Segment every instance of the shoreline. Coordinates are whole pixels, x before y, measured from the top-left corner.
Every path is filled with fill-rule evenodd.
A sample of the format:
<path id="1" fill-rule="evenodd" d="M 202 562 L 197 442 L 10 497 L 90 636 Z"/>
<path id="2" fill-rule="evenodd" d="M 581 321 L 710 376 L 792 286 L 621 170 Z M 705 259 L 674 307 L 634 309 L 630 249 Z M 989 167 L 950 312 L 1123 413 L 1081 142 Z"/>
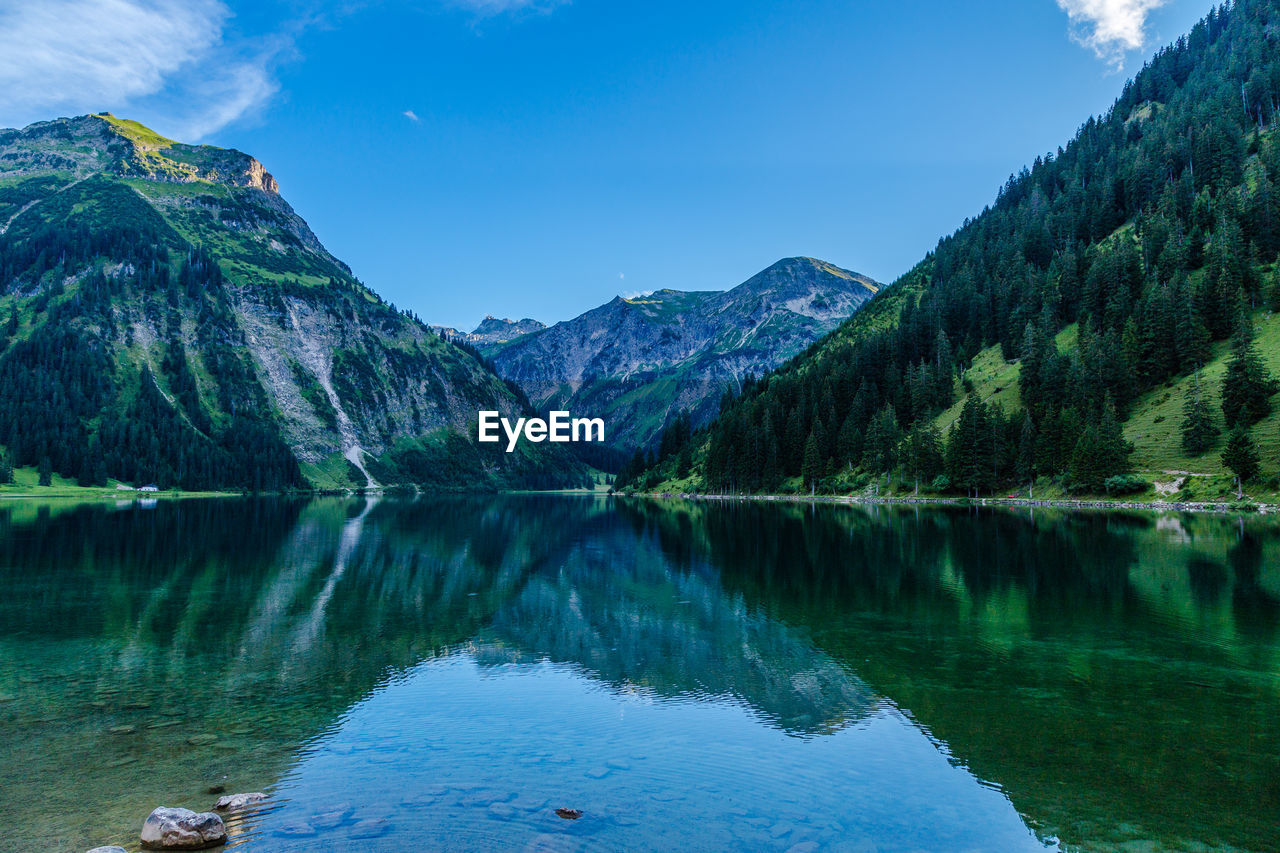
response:
<path id="1" fill-rule="evenodd" d="M 68 500 L 86 502 L 115 500 L 124 501 L 155 500 L 177 500 L 197 498 L 220 498 L 245 496 L 240 492 L 162 492 L 150 493 L 122 492 L 118 493 L 70 492 L 58 490 L 51 493 L 27 492 L 8 492 L 0 491 L 0 501 L 9 500 L 37 500 L 41 501 Z"/>
<path id="2" fill-rule="evenodd" d="M 976 498 L 902 495 L 892 496 L 838 495 L 742 495 L 672 492 L 606 492 L 599 490 L 513 490 L 494 492 L 475 492 L 481 494 L 613 496 L 651 499 L 730 502 L 739 501 L 851 505 L 880 505 L 1063 509 L 1068 510 L 1113 510 L 1186 513 L 1263 515 L 1280 514 L 1280 504 L 1250 501 L 1142 501 L 1095 498 L 1070 499 L 1064 498 L 1035 499 L 1023 498 Z M 232 491 L 212 492 L 157 492 L 153 493 L 76 491 L 55 488 L 51 493 L 0 490 L 0 501 L 62 501 L 85 502 L 109 501 L 132 502 L 142 501 L 254 497 L 252 493 Z M 337 496 L 353 497 L 395 495 L 399 488 L 350 490 L 315 490 L 308 492 L 259 492 L 256 497 L 316 497 Z M 465 492 L 446 490 L 438 494 L 460 494 Z"/>
<path id="3" fill-rule="evenodd" d="M 1280 513 L 1280 505 L 1245 500 L 1238 502 L 1208 501 L 1183 502 L 1088 499 L 971 498 L 914 496 L 792 495 L 736 495 L 659 492 L 636 492 L 631 496 L 662 500 L 674 499 L 716 501 L 746 501 L 800 503 L 824 503 L 836 505 L 910 505 L 972 507 L 976 506 L 1006 508 L 1046 508 L 1076 510 L 1134 510 L 1156 512 L 1177 512 L 1263 515 Z"/>

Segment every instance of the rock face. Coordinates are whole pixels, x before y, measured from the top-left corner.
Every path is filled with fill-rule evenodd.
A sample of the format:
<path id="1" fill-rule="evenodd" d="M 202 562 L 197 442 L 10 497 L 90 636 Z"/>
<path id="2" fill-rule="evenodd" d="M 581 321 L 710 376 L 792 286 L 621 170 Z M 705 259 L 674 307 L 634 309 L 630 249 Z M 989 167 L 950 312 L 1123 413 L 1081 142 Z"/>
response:
<path id="1" fill-rule="evenodd" d="M 0 333 L 0 441 L 21 466 L 49 456 L 56 472 L 79 478 L 101 461 L 100 477 L 193 489 L 331 487 L 404 484 L 502 487 L 574 468 L 563 449 L 529 445 L 518 454 L 485 454 L 473 443 L 478 410 L 523 414 L 522 401 L 488 366 L 375 295 L 329 252 L 286 201 L 260 162 L 241 151 L 171 141 L 137 123 L 102 114 L 37 123 L 20 130 L 0 129 L 0 296 L 17 316 L 22 346 L 8 346 Z M 122 411 L 141 396 L 139 407 L 167 425 L 162 436 L 142 436 L 155 458 L 122 452 L 119 460 L 86 450 L 96 441 L 111 445 L 103 414 Z M 55 417 L 46 403 L 6 420 L 22 403 L 2 391 L 27 385 L 89 403 L 58 428 L 64 436 L 33 436 L 26 425 Z M 54 388 L 36 356 L 46 350 L 83 352 L 85 364 L 68 364 L 64 385 L 97 376 L 93 389 Z M 205 464 L 211 445 L 225 458 Z M 146 427 L 130 415 L 130 429 Z"/>
<path id="2" fill-rule="evenodd" d="M 567 409 L 576 416 L 605 418 L 607 442 L 626 450 L 649 445 L 682 408 L 691 414 L 696 427 L 715 416 L 723 392 L 750 374 L 758 376 L 777 367 L 847 319 L 877 292 L 880 285 L 870 278 L 812 258 L 789 258 L 778 262 L 731 290 L 698 292 L 663 290 L 637 298 L 618 298 L 576 318 L 483 350 L 493 359 L 500 374 L 518 384 L 538 408 Z"/>
<path id="3" fill-rule="evenodd" d="M 157 807 L 144 822 L 140 838 L 143 849 L 162 850 L 184 850 L 201 849 L 224 844 L 227 839 L 226 829 L 221 817 L 211 812 L 199 813 L 183 808 Z"/>
<path id="4" fill-rule="evenodd" d="M 267 800 L 267 794 L 260 792 L 242 793 L 219 797 L 213 808 L 218 811 L 232 811 L 241 809 L 249 805 Z"/>

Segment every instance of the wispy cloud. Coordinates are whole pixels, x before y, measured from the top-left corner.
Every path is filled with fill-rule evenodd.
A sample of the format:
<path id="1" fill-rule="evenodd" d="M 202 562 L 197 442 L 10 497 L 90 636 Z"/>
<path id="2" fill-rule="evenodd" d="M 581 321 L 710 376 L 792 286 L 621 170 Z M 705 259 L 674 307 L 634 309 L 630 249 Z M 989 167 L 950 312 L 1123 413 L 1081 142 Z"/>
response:
<path id="1" fill-rule="evenodd" d="M 228 125 L 261 110 L 281 88 L 276 75 L 281 64 L 295 57 L 297 39 L 309 28 L 333 26 L 344 17 L 375 4 L 375 0 L 348 0 L 335 4 L 302 0 L 289 4 L 297 18 L 279 21 L 268 31 L 245 35 L 233 27 L 233 12 L 225 0 L 0 0 L 0 126 L 19 126 L 60 115 L 110 110 L 147 121 L 163 133 L 188 141 L 200 141 Z M 436 0 L 486 19 L 509 13 L 546 13 L 570 0 Z M 412 109 L 402 114 L 413 122 L 421 121 Z"/>
<path id="2" fill-rule="evenodd" d="M 549 12 L 560 6 L 569 4 L 570 0 L 444 0 L 449 5 L 468 10 L 481 17 L 491 17 L 510 12 Z"/>
<path id="3" fill-rule="evenodd" d="M 413 110 L 409 109 L 411 110 L 406 110 L 401 114 L 414 123 L 419 123 L 421 120 L 417 114 Z"/>
<path id="4" fill-rule="evenodd" d="M 55 107 L 97 100 L 115 102 L 153 93 L 163 86 L 167 77 L 217 43 L 228 9 L 213 0 L 192 3 L 170 0 L 18 0 L 0 6 L 0 107 L 7 109 L 38 106 Z"/>
<path id="5" fill-rule="evenodd" d="M 1101 59 L 1118 68 L 1122 64 L 1126 52 L 1143 48 L 1147 40 L 1146 28 L 1147 18 L 1151 12 L 1167 4 L 1170 0 L 1057 0 L 1058 6 L 1067 13 L 1073 28 L 1072 37 L 1081 44 L 1090 49 Z"/>
<path id="6" fill-rule="evenodd" d="M 293 46 L 291 37 L 271 37 L 254 42 L 225 40 L 225 27 L 232 11 L 220 0 L 8 0 L 0 5 L 0 124 L 20 124 L 71 112 L 134 109 L 166 115 L 165 129 L 193 140 L 206 136 L 265 103 L 278 89 L 273 64 Z"/>

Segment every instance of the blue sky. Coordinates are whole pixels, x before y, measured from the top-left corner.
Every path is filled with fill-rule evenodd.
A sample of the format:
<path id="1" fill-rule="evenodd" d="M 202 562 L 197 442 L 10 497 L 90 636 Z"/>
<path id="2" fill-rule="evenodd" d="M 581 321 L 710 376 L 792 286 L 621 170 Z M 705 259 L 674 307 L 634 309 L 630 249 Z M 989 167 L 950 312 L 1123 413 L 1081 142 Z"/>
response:
<path id="1" fill-rule="evenodd" d="M 1204 0 L 987 0 L 981 4 L 914 0 L 878 4 L 827 0 L 688 2 L 605 0 L 427 0 L 314 5 L 298 0 L 0 0 L 0 127 L 103 109 L 137 119 L 173 137 L 242 149 L 261 159 L 325 244 L 374 289 L 429 321 L 471 329 L 486 313 L 555 322 L 621 295 L 662 288 L 723 290 L 786 255 L 813 255 L 888 282 L 989 201 L 1010 173 L 1066 141 L 1086 118 L 1105 109 L 1148 55 L 1186 30 L 1210 8 Z"/>

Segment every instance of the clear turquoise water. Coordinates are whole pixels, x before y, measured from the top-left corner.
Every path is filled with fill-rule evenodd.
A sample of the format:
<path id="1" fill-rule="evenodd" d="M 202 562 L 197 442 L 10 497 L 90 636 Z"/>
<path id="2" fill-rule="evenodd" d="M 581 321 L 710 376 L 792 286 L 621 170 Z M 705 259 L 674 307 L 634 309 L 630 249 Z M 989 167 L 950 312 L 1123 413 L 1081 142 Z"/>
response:
<path id="1" fill-rule="evenodd" d="M 1280 529 L 1265 519 L 628 502 L 600 498 L 535 496 L 401 500 L 221 500 L 141 505 L 0 504 L 0 851 L 79 851 L 108 842 L 135 849 L 140 821 L 157 804 L 209 809 L 212 786 L 269 792 L 268 803 L 231 820 L 233 850 L 562 850 L 1277 850 L 1280 840 Z M 583 810 L 579 821 L 556 817 L 557 806 Z"/>

